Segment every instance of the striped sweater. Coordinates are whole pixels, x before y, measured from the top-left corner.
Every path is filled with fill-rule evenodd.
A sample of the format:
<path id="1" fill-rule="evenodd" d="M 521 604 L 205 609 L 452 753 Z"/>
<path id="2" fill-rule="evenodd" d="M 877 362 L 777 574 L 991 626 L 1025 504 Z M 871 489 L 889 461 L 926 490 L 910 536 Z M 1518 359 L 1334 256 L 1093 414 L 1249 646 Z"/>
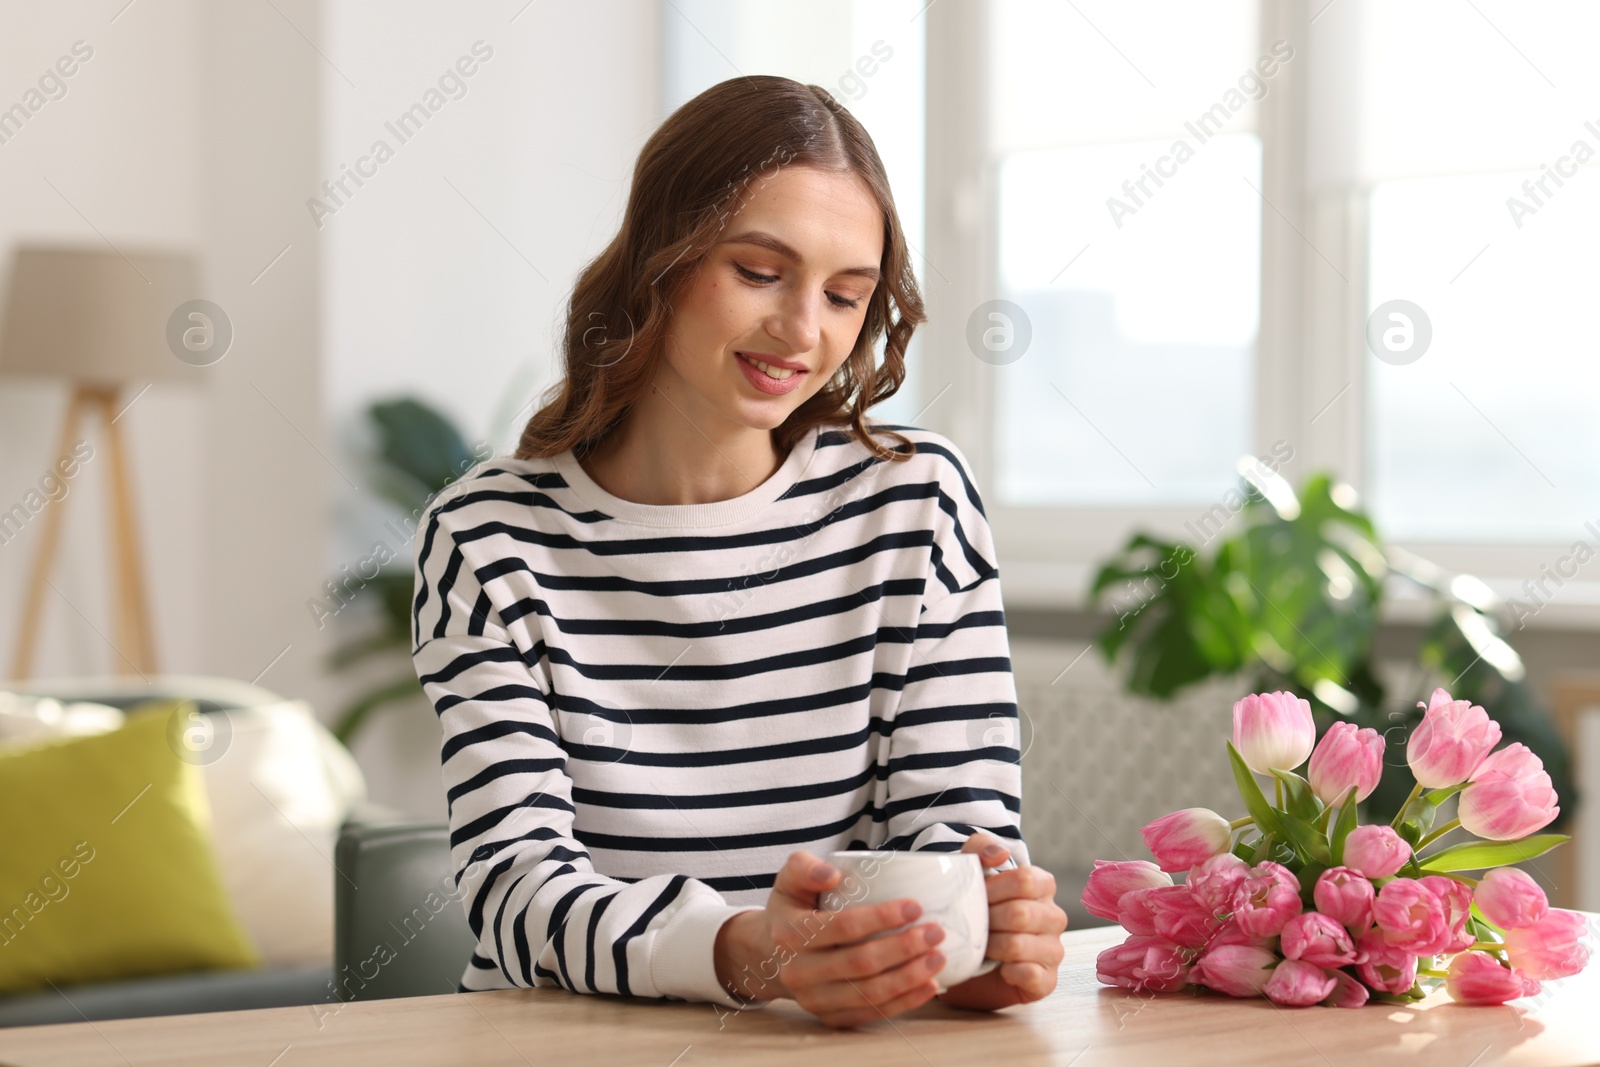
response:
<path id="1" fill-rule="evenodd" d="M 1017 707 L 992 536 L 966 457 L 945 437 L 924 429 L 894 425 L 917 445 L 909 461 L 881 462 L 841 427 L 812 429 L 766 482 L 731 500 L 689 505 L 645 505 L 606 493 L 568 453 L 545 459 L 491 459 L 478 464 L 430 503 L 417 530 L 412 630 L 414 667 L 442 725 L 441 766 L 448 804 L 452 866 L 476 946 L 460 981 L 462 991 L 535 986 L 750 1007 L 719 984 L 711 956 L 717 929 L 736 912 L 762 907 L 788 854 L 842 849 L 955 850 L 977 828 L 1009 840 L 1014 864 L 1030 862 L 1021 834 Z"/>

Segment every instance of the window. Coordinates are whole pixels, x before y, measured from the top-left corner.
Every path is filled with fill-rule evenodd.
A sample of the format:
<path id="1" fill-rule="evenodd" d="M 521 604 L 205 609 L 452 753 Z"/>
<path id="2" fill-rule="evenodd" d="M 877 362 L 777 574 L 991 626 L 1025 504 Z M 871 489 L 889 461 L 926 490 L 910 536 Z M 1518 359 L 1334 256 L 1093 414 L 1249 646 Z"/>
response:
<path id="1" fill-rule="evenodd" d="M 991 153 L 997 179 L 998 294 L 1022 309 L 1031 337 L 1026 351 L 992 367 L 993 495 L 1004 508 L 1194 505 L 1217 499 L 1233 484 L 1233 462 L 1252 445 L 1252 397 L 1260 286 L 1261 150 L 1253 125 L 1255 100 L 1268 91 L 1272 79 L 1252 72 L 1257 31 L 1254 3 L 1130 5 L 1004 0 L 993 7 Z"/>
<path id="2" fill-rule="evenodd" d="M 1414 541 L 1600 542 L 1583 524 L 1600 518 L 1600 425 L 1592 413 L 1600 382 L 1592 309 L 1600 272 L 1591 241 L 1600 231 L 1600 94 L 1586 47 L 1600 37 L 1600 9 L 1593 4 L 1483 5 L 1481 9 L 1431 2 L 1362 6 L 1354 26 L 1364 65 L 1362 121 L 1350 146 L 1350 181 L 1368 194 L 1369 307 L 1379 310 L 1400 299 L 1420 309 L 1429 347 L 1367 362 L 1367 464 L 1374 515 L 1391 536 Z"/>
<path id="3" fill-rule="evenodd" d="M 1188 527 L 1234 483 L 1236 459 L 1290 445 L 1289 479 L 1328 469 L 1352 484 L 1388 541 L 1485 578 L 1501 596 L 1524 596 L 1523 583 L 1581 539 L 1599 551 L 1600 430 L 1584 411 L 1600 380 L 1587 308 L 1600 274 L 1588 237 L 1600 228 L 1600 75 L 1583 51 L 1600 29 L 1594 5 L 1290 0 L 1206 5 L 996 0 L 976 8 L 930 12 L 929 81 L 936 127 L 955 122 L 961 136 L 929 137 L 930 223 L 976 189 L 982 224 L 930 230 L 933 258 L 980 265 L 940 309 L 952 335 L 964 313 L 999 297 L 1022 309 L 1006 330 L 1031 332 L 1030 349 L 1010 361 L 980 355 L 955 339 L 933 344 L 932 379 L 957 383 L 931 421 L 975 454 L 1016 604 L 1075 605 L 1095 568 L 1136 529 L 1195 540 Z M 1390 338 L 1423 328 L 1431 348 L 1412 362 L 1368 347 L 1368 319 L 1380 348 L 1396 299 L 1422 310 Z M 965 95 L 985 100 L 982 121 L 962 119 Z M 1216 129 L 1194 126 L 1220 103 L 1230 114 Z M 985 57 L 974 61 L 963 39 L 985 39 Z"/>

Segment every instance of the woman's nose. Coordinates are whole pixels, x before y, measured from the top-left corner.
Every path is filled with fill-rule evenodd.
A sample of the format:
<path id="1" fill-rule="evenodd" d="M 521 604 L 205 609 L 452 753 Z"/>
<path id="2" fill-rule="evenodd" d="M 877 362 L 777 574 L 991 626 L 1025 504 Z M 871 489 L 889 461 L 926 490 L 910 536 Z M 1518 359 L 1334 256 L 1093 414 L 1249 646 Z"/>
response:
<path id="1" fill-rule="evenodd" d="M 826 294 L 806 292 L 795 292 L 787 296 L 774 324 L 774 334 L 789 345 L 795 353 L 808 352 L 816 348 L 820 340 L 820 305 Z"/>

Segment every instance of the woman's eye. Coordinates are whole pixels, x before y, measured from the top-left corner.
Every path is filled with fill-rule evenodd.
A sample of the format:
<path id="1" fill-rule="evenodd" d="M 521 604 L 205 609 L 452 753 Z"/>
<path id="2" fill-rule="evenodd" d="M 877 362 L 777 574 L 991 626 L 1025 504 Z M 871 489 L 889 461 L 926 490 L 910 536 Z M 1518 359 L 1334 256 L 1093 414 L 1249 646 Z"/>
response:
<path id="1" fill-rule="evenodd" d="M 765 283 L 776 281 L 777 275 L 763 275 L 749 270 L 738 264 L 734 264 L 735 268 L 741 275 L 750 280 Z"/>
<path id="2" fill-rule="evenodd" d="M 764 284 L 776 281 L 779 276 L 760 274 L 749 270 L 736 263 L 733 265 L 738 273 L 745 278 L 751 281 Z M 859 304 L 859 299 L 848 299 L 832 293 L 828 293 L 829 299 L 837 307 L 848 309 L 856 308 Z"/>

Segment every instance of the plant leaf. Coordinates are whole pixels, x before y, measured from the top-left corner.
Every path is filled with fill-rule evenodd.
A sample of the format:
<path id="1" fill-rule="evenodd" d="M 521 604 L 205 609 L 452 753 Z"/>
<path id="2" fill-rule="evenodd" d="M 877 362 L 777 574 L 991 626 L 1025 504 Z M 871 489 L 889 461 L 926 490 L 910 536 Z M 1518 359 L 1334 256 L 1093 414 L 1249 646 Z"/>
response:
<path id="1" fill-rule="evenodd" d="M 1165 542 L 1141 533 L 1132 537 L 1117 556 L 1102 566 L 1091 584 L 1090 595 L 1097 603 L 1128 583 L 1142 590 L 1136 601 L 1123 605 L 1109 604 L 1118 616 L 1095 639 L 1108 664 L 1125 658 L 1124 681 L 1129 692 L 1168 699 L 1178 690 L 1215 674 L 1234 671 L 1246 663 L 1245 623 L 1230 600 L 1223 594 L 1211 567 L 1183 542 Z"/>
<path id="2" fill-rule="evenodd" d="M 1328 865 L 1314 862 L 1306 865 L 1297 873 L 1300 882 L 1302 902 L 1306 910 L 1315 910 L 1314 891 L 1316 881 L 1324 871 L 1328 869 Z"/>
<path id="3" fill-rule="evenodd" d="M 1256 781 L 1252 772 L 1230 740 L 1227 746 L 1237 788 L 1248 812 L 1262 834 L 1282 836 L 1283 832 L 1275 809 L 1269 804 Z"/>
<path id="4" fill-rule="evenodd" d="M 367 413 L 378 434 L 380 459 L 392 469 L 410 477 L 425 493 L 436 492 L 470 468 L 478 458 L 449 419 L 432 407 L 412 397 L 401 397 L 395 400 L 376 402 L 368 406 Z"/>
<path id="5" fill-rule="evenodd" d="M 1325 867 L 1331 865 L 1331 856 L 1326 838 L 1312 825 L 1290 813 L 1280 813 L 1280 825 L 1302 863 L 1320 863 Z"/>
<path id="6" fill-rule="evenodd" d="M 1274 769 L 1272 773 L 1286 786 L 1286 809 L 1288 813 L 1308 822 L 1313 822 L 1321 815 L 1323 808 L 1322 802 L 1311 789 L 1307 780 L 1292 772 Z"/>
<path id="7" fill-rule="evenodd" d="M 1265 860 L 1270 856 L 1276 836 L 1272 833 L 1266 833 L 1258 842 L 1248 861 L 1252 866 Z"/>
<path id="8" fill-rule="evenodd" d="M 1335 823 L 1330 842 L 1331 859 L 1334 865 L 1342 865 L 1345 840 L 1357 824 L 1358 805 L 1355 799 L 1356 788 L 1352 787 L 1345 796 Z"/>
<path id="9" fill-rule="evenodd" d="M 1435 873 L 1485 869 L 1530 860 L 1570 840 L 1569 835 L 1559 834 L 1534 835 L 1517 841 L 1496 842 L 1476 841 L 1455 846 L 1421 859 L 1420 864 L 1424 872 Z"/>
<path id="10" fill-rule="evenodd" d="M 333 730 L 334 736 L 347 746 L 351 744 L 353 737 L 374 709 L 393 702 L 425 695 L 425 691 L 415 677 L 395 681 L 375 689 L 340 712 Z"/>

